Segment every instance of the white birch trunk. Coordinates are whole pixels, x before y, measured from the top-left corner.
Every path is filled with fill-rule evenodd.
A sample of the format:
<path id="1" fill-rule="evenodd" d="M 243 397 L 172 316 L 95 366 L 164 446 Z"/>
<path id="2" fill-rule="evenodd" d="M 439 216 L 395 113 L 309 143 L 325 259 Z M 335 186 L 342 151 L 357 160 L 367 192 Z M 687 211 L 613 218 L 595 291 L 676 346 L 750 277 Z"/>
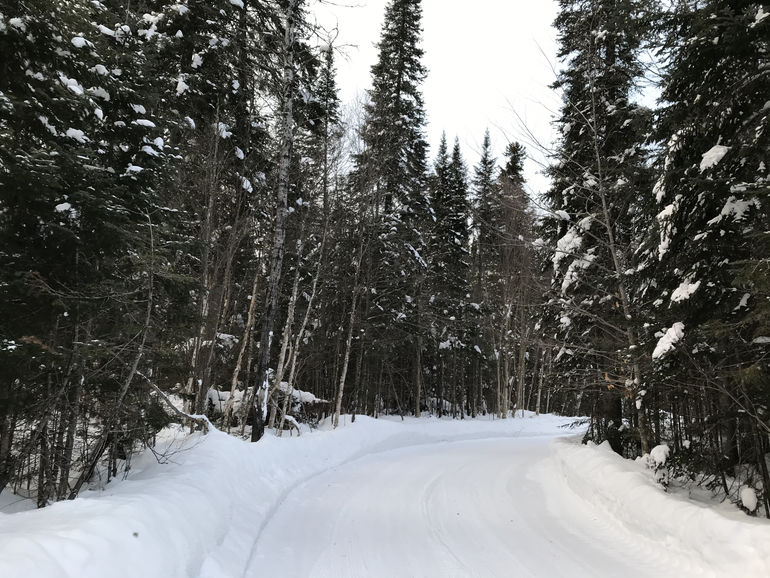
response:
<path id="1" fill-rule="evenodd" d="M 289 172 L 294 133 L 293 107 L 295 87 L 294 57 L 295 49 L 296 20 L 302 0 L 290 0 L 286 10 L 286 22 L 284 38 L 284 67 L 282 85 L 282 98 L 281 139 L 276 206 L 276 219 L 265 315 L 263 319 L 260 341 L 260 349 L 257 364 L 257 382 L 250 404 L 254 404 L 258 388 L 264 390 L 264 397 L 260 408 L 255 408 L 255 418 L 251 437 L 252 441 L 258 441 L 264 433 L 264 417 L 266 412 L 268 395 L 268 368 L 274 327 L 278 304 L 278 299 L 285 246 L 286 226 L 288 211 Z"/>

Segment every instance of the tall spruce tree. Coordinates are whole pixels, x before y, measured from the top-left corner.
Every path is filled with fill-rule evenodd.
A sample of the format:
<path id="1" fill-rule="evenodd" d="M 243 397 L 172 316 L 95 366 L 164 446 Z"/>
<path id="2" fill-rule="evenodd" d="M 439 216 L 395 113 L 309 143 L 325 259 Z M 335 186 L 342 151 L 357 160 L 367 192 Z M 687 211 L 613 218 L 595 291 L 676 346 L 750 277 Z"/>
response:
<path id="1" fill-rule="evenodd" d="M 483 281 L 483 273 L 490 271 L 488 264 L 496 260 L 499 242 L 496 236 L 495 229 L 500 212 L 499 201 L 496 194 L 498 166 L 495 159 L 492 155 L 490 135 L 488 129 L 484 136 L 480 160 L 474 168 L 474 174 L 472 183 L 473 197 L 473 230 L 475 238 L 475 247 L 476 273 L 478 285 L 481 289 L 488 284 Z"/>
<path id="2" fill-rule="evenodd" d="M 644 188 L 646 176 L 644 146 L 649 113 L 631 100 L 635 82 L 643 74 L 638 55 L 646 34 L 641 12 L 643 3 L 626 0 L 562 0 L 555 25 L 559 33 L 559 55 L 566 65 L 553 86 L 563 92 L 563 107 L 558 123 L 561 135 L 550 171 L 554 184 L 546 196 L 550 213 L 544 220 L 541 233 L 553 249 L 549 265 L 553 272 L 551 303 L 555 322 L 550 325 L 551 335 L 575 356 L 557 356 L 561 363 L 570 365 L 573 377 L 590 395 L 595 408 L 590 436 L 609 440 L 616 451 L 621 451 L 620 432 L 624 399 L 633 396 L 639 409 L 638 418 L 629 412 L 637 426 L 643 452 L 647 450 L 647 437 L 644 426 L 643 399 L 644 394 L 638 349 L 640 317 L 632 288 L 632 276 L 639 232 L 633 226 L 639 190 Z"/>
<path id="3" fill-rule="evenodd" d="M 766 102 L 770 89 L 770 18 L 766 17 L 767 6 L 759 2 L 682 2 L 669 30 L 669 58 L 664 79 L 658 136 L 666 144 L 660 158 L 660 177 L 654 188 L 651 203 L 655 226 L 648 245 L 645 276 L 657 338 L 649 348 L 655 361 L 656 377 L 673 410 L 706 404 L 716 409 L 708 425 L 701 423 L 695 437 L 699 456 L 713 455 L 709 467 L 733 475 L 738 462 L 754 463 L 768 484 L 767 469 L 759 457 L 767 453 L 767 421 L 762 417 L 770 405 L 768 355 L 770 328 L 770 262 L 768 194 L 770 190 L 770 108 Z M 702 399 L 694 385 L 700 383 L 706 399 Z"/>
<path id="4" fill-rule="evenodd" d="M 473 389 L 471 409 L 473 415 L 488 406 L 483 398 L 484 390 L 494 379 L 492 370 L 487 361 L 494 358 L 494 351 L 489 334 L 488 318 L 492 310 L 490 291 L 499 281 L 500 270 L 493 263 L 498 263 L 499 243 L 495 229 L 500 212 L 498 201 L 498 186 L 497 177 L 499 169 L 493 155 L 490 135 L 487 129 L 482 142 L 482 149 L 479 161 L 473 170 L 473 177 L 471 183 L 471 213 L 472 217 L 471 230 L 471 306 L 468 312 L 469 323 L 472 331 L 471 341 L 473 360 L 473 374 L 471 378 Z"/>
<path id="5" fill-rule="evenodd" d="M 468 188 L 466 170 L 457 139 L 450 156 L 445 138 L 443 134 L 430 180 L 431 208 L 434 219 L 429 246 L 429 273 L 427 283 L 427 299 L 431 315 L 431 338 L 436 348 L 438 397 L 443 400 L 445 391 L 450 393 L 454 413 L 461 405 L 457 387 L 464 387 L 465 351 L 468 335 L 466 308 L 470 295 L 469 274 Z M 447 367 L 447 359 L 451 360 L 451 368 Z"/>
<path id="6" fill-rule="evenodd" d="M 378 60 L 372 68 L 372 87 L 364 112 L 365 118 L 361 133 L 364 149 L 356 158 L 352 181 L 364 207 L 371 207 L 372 222 L 365 225 L 370 231 L 366 248 L 364 284 L 363 321 L 369 332 L 363 339 L 369 343 L 367 361 L 379 367 L 371 372 L 378 376 L 378 388 L 390 391 L 406 357 L 419 366 L 421 329 L 418 322 L 421 290 L 427 267 L 424 230 L 428 221 L 428 203 L 426 187 L 426 159 L 427 145 L 423 133 L 425 114 L 420 86 L 427 72 L 421 62 L 423 52 L 420 46 L 422 9 L 420 0 L 392 0 L 387 6 L 380 40 Z"/>

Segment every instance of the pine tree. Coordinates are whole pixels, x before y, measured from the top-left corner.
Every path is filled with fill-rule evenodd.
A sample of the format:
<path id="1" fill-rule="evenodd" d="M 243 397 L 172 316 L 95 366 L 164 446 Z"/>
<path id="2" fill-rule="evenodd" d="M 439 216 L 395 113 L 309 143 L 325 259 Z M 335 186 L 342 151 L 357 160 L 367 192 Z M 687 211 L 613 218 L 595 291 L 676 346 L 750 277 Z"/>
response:
<path id="1" fill-rule="evenodd" d="M 427 72 L 421 62 L 423 52 L 420 46 L 422 8 L 420 0 L 393 0 L 387 5 L 380 43 L 378 61 L 372 68 L 372 88 L 369 93 L 370 101 L 365 107 L 366 120 L 362 135 L 366 149 L 359 161 L 358 172 L 365 172 L 366 185 L 374 190 L 387 218 L 397 221 L 415 212 L 422 202 L 421 194 L 425 170 L 426 143 L 423 134 L 425 119 L 423 99 L 419 88 Z"/>
<path id="2" fill-rule="evenodd" d="M 458 406 L 457 391 L 458 386 L 463 386 L 465 355 L 463 351 L 467 345 L 469 329 L 466 318 L 466 307 L 470 296 L 469 275 L 468 189 L 466 172 L 459 145 L 456 140 L 450 157 L 447 147 L 446 138 L 442 135 L 430 182 L 431 206 L 434 219 L 429 247 L 429 271 L 427 283 L 428 300 L 432 321 L 431 333 L 437 350 L 439 391 L 437 397 L 442 400 L 446 385 L 451 386 L 454 412 Z M 446 358 L 452 358 L 451 373 L 446 367 Z"/>
<path id="3" fill-rule="evenodd" d="M 710 467 L 733 475 L 732 468 L 740 461 L 753 462 L 768 449 L 756 427 L 765 428 L 763 419 L 752 420 L 769 405 L 767 356 L 770 331 L 770 268 L 767 232 L 770 225 L 768 153 L 770 149 L 770 110 L 767 106 L 770 24 L 761 2 L 709 2 L 687 2 L 676 12 L 669 32 L 669 59 L 664 80 L 658 137 L 666 144 L 660 160 L 660 177 L 653 190 L 651 209 L 655 226 L 647 248 L 645 276 L 657 337 L 676 337 L 651 342 L 648 353 L 653 352 L 659 382 L 666 387 L 672 406 L 708 403 L 719 410 L 699 436 L 703 454 L 710 454 L 709 439 L 723 448 Z M 697 400 L 693 384 L 702 384 L 712 401 Z M 767 484 L 767 469 L 757 462 Z"/>
<path id="4" fill-rule="evenodd" d="M 468 253 L 469 237 L 468 225 L 470 214 L 468 202 L 469 190 L 466 167 L 462 155 L 458 139 L 455 139 L 449 167 L 450 196 L 447 200 L 446 229 L 449 234 L 446 239 L 451 242 L 451 250 L 453 254 L 452 283 L 454 291 L 460 302 L 464 299 L 467 292 L 469 261 Z"/>
<path id="5" fill-rule="evenodd" d="M 14 455 L 23 458 L 38 454 L 38 504 L 74 495 L 82 482 L 69 489 L 77 422 L 84 416 L 103 427 L 80 476 L 81 480 L 107 449 L 114 462 L 118 445 L 128 450 L 152 430 L 147 416 L 153 411 L 137 380 L 140 359 L 145 355 L 153 324 L 158 264 L 164 262 L 159 191 L 169 176 L 160 121 L 142 105 L 147 85 L 140 74 L 146 40 L 133 36 L 138 17 L 110 5 L 75 2 L 50 5 L 40 2 L 18 6 L 0 32 L 4 71 L 0 84 L 3 104 L 0 131 L 3 170 L 0 176 L 0 202 L 3 216 L 0 228 L 3 244 L 3 302 L 12 305 L 4 314 L 3 342 L 12 344 L 15 361 L 2 364 L 13 387 L 0 417 L 6 451 L 12 448 L 13 432 L 7 432 L 8 420 L 33 426 L 29 437 Z M 0 457 L 0 487 L 4 486 L 13 466 L 13 452 Z M 32 359 L 40 370 L 30 375 L 28 365 Z"/>
<path id="6" fill-rule="evenodd" d="M 495 159 L 492 155 L 491 140 L 488 130 L 484 134 L 480 159 L 474 169 L 472 183 L 472 235 L 471 306 L 468 312 L 470 325 L 472 329 L 473 381 L 474 387 L 472 410 L 473 414 L 489 406 L 483 396 L 484 390 L 495 380 L 494 369 L 489 367 L 489 360 L 495 357 L 493 341 L 490 337 L 488 320 L 494 309 L 491 296 L 495 294 L 500 278 L 500 270 L 496 265 L 499 261 L 499 233 L 496 228 L 500 216 L 498 177 L 499 170 Z"/>
<path id="7" fill-rule="evenodd" d="M 379 364 L 381 371 L 373 372 L 391 383 L 404 358 L 413 359 L 416 367 L 420 357 L 420 293 L 427 266 L 425 251 L 428 204 L 426 188 L 426 143 L 423 133 L 425 118 L 420 85 L 426 73 L 421 61 L 423 53 L 420 45 L 422 7 L 420 0 L 394 0 L 387 5 L 380 41 L 378 60 L 372 68 L 372 86 L 364 112 L 365 118 L 361 133 L 363 151 L 356 157 L 352 182 L 361 202 L 362 214 L 372 214 L 371 221 L 363 225 L 368 229 L 363 281 L 365 292 L 362 321 L 369 330 L 363 339 L 373 344 L 367 361 Z"/>
<path id="8" fill-rule="evenodd" d="M 473 186 L 474 202 L 474 216 L 473 225 L 476 242 L 477 280 L 480 288 L 487 284 L 482 282 L 482 273 L 488 270 L 487 264 L 497 259 L 497 248 L 499 241 L 496 237 L 495 230 L 500 209 L 496 193 L 497 176 L 498 170 L 496 160 L 492 157 L 490 136 L 488 129 L 484 136 L 481 156 L 479 162 L 474 168 Z"/>
<path id="9" fill-rule="evenodd" d="M 554 184 L 547 196 L 550 213 L 543 221 L 541 233 L 553 250 L 550 265 L 553 271 L 551 305 L 556 323 L 551 327 L 557 342 L 576 354 L 561 361 L 570 363 L 574 379 L 600 398 L 600 410 L 590 434 L 600 439 L 609 438 L 615 450 L 621 451 L 619 432 L 622 416 L 623 390 L 642 407 L 644 392 L 638 351 L 640 318 L 631 282 L 640 232 L 634 227 L 637 198 L 646 181 L 644 144 L 648 112 L 631 101 L 635 81 L 642 73 L 638 55 L 646 34 L 642 3 L 625 0 L 601 0 L 594 2 L 562 0 L 555 25 L 559 32 L 560 52 L 566 66 L 553 87 L 563 90 L 563 107 L 558 123 L 562 132 L 550 172 Z M 638 409 L 638 431 L 643 452 L 647 443 L 642 409 Z"/>
<path id="10" fill-rule="evenodd" d="M 332 167 L 339 152 L 338 140 L 342 137 L 340 103 L 336 81 L 336 71 L 333 46 L 329 44 L 322 47 L 322 64 L 315 89 L 318 100 L 318 110 L 311 121 L 315 124 L 319 124 L 319 140 L 314 148 L 319 158 L 315 161 L 321 170 L 322 210 L 324 218 L 328 218 L 330 210 L 330 192 L 333 187 L 331 180 Z"/>

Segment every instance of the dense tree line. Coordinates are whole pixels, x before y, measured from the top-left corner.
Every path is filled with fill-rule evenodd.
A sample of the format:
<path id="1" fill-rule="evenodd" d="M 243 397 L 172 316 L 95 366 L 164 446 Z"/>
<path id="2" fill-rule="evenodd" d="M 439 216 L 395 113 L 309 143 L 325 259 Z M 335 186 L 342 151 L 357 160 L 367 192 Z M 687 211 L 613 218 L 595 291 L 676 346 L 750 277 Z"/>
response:
<path id="1" fill-rule="evenodd" d="M 671 446 L 677 474 L 707 473 L 706 482 L 733 496 L 744 483 L 764 493 L 764 509 L 768 513 L 768 443 L 767 396 L 770 391 L 768 368 L 768 214 L 767 127 L 770 117 L 767 101 L 768 33 L 767 6 L 757 2 L 684 1 L 667 6 L 651 2 L 615 0 L 562 0 L 556 25 L 566 66 L 557 81 L 564 103 L 558 122 L 562 134 L 550 170 L 553 180 L 540 230 L 547 247 L 545 265 L 552 275 L 542 336 L 554 346 L 554 375 L 576 414 L 592 416 L 587 438 L 610 443 L 617 452 L 633 457 L 664 441 Z M 638 105 L 635 90 L 650 75 L 643 56 L 653 50 L 663 71 L 658 82 L 662 92 L 656 111 Z"/>
<path id="2" fill-rule="evenodd" d="M 36 496 L 39 505 L 74 496 L 86 485 L 130 467 L 130 457 L 172 421 L 203 429 L 209 422 L 257 441 L 268 427 L 280 432 L 298 420 L 338 419 L 344 413 L 508 417 L 517 409 L 591 417 L 587 437 L 630 457 L 668 441 L 681 471 L 706 472 L 729 494 L 728 478 L 767 488 L 770 247 L 768 240 L 768 8 L 756 2 L 683 1 L 668 6 L 649 0 L 561 0 L 557 21 L 562 69 L 554 85 L 563 98 L 546 194 L 530 198 L 523 175 L 526 148 L 510 142 L 499 165 L 487 132 L 478 164 L 468 169 L 459 143 L 443 137 L 431 161 L 425 130 L 420 0 L 393 0 L 387 5 L 370 89 L 361 105 L 345 108 L 337 97 L 334 38 L 310 25 L 309 8 L 303 0 L 253 0 L 109 2 L 0 1 L 0 413 L 0 487 Z M 663 91 L 657 109 L 640 104 L 639 85 L 654 80 Z M 663 71 L 651 78 L 650 52 Z"/>

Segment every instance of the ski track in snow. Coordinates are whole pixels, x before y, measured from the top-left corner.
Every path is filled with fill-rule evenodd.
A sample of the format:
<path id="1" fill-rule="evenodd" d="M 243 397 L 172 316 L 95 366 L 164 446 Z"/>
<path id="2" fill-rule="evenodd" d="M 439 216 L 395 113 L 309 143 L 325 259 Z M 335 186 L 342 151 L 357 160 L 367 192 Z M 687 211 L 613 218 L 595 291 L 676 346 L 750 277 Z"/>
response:
<path id="1" fill-rule="evenodd" d="M 597 512 L 587 516 L 556 513 L 558 502 L 549 503 L 548 486 L 557 482 L 541 463 L 549 454 L 550 437 L 520 437 L 447 442 L 402 448 L 360 458 L 314 477 L 287 494 L 260 533 L 244 577 L 267 576 L 328 578 L 363 577 L 526 577 L 622 576 L 628 578 L 666 575 L 671 569 L 669 556 L 657 560 Z"/>

